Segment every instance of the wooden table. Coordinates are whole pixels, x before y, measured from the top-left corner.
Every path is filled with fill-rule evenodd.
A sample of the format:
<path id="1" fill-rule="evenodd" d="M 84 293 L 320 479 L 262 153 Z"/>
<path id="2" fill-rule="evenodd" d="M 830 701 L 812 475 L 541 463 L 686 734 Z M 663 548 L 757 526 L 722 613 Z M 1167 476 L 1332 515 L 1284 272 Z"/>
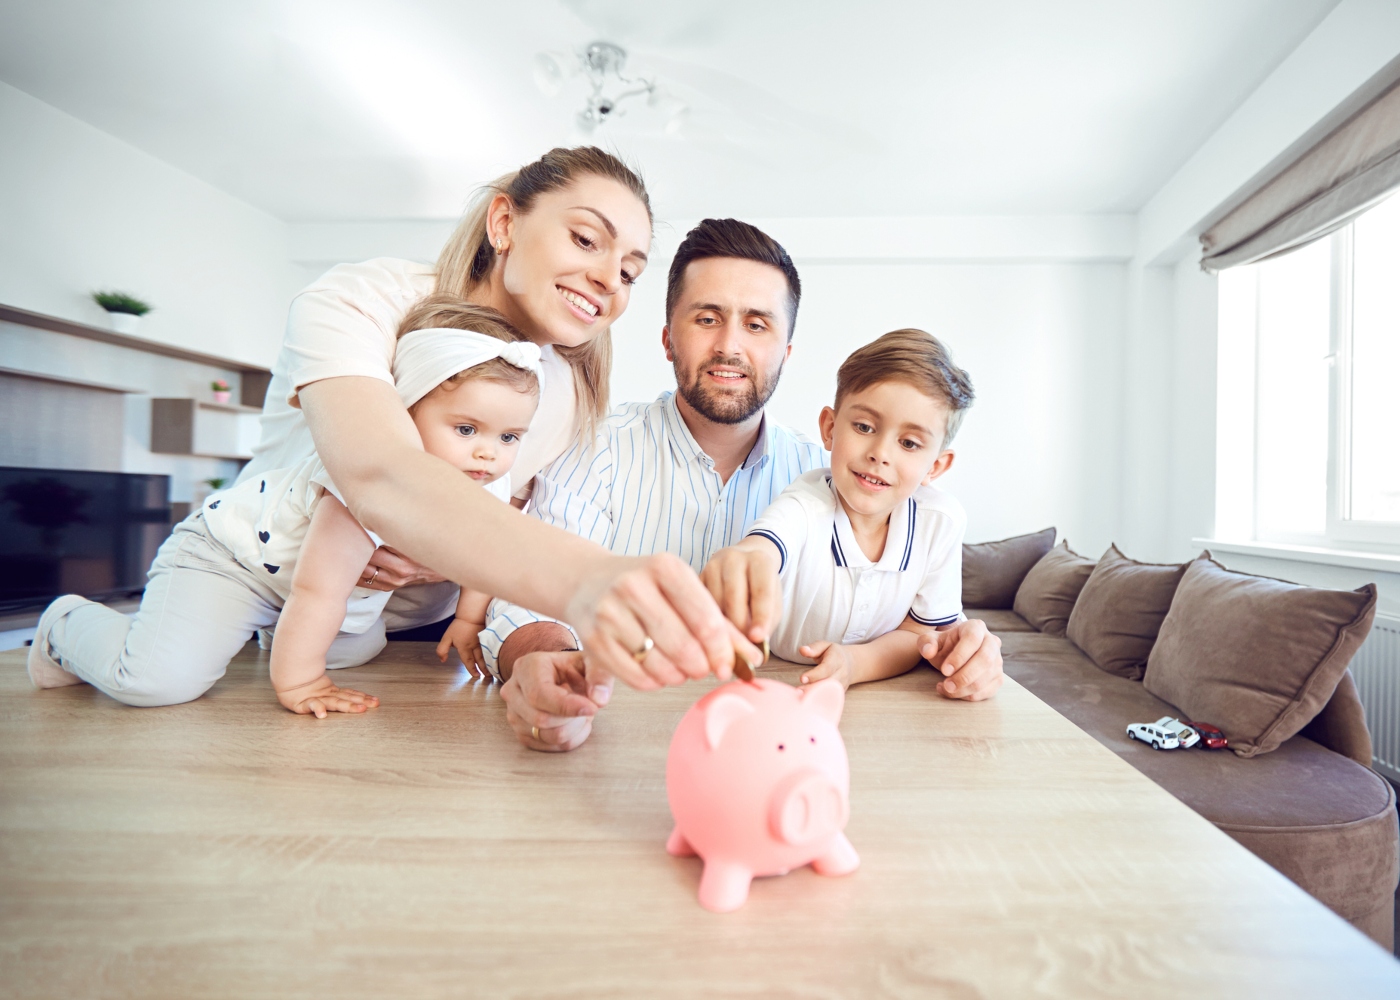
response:
<path id="1" fill-rule="evenodd" d="M 22 997 L 144 996 L 511 997 L 1366 997 L 1400 997 L 1400 963 L 1010 680 L 995 701 L 975 706 L 942 701 L 927 671 L 852 691 L 842 725 L 852 764 L 851 838 L 864 862 L 856 875 L 832 880 L 806 870 L 756 882 L 744 910 L 716 916 L 697 906 L 698 860 L 669 858 L 662 846 L 671 826 L 662 778 L 669 737 L 681 714 L 708 684 L 650 694 L 620 691 L 583 749 L 560 757 L 524 751 L 508 733 L 498 691 L 436 662 L 426 644 L 395 643 L 377 663 L 341 674 L 384 700 L 368 717 L 296 718 L 275 706 L 261 655 L 251 646 L 210 694 L 192 705 L 146 711 L 122 707 L 85 687 L 39 692 L 28 687 L 22 651 L 0 654 L 0 995 Z"/>

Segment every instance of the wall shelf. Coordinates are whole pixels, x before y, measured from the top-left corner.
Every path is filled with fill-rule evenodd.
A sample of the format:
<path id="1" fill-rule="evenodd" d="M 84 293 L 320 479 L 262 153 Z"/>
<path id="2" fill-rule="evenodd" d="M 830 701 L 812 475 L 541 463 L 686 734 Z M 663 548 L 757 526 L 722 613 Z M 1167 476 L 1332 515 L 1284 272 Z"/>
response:
<path id="1" fill-rule="evenodd" d="M 151 403 L 151 452 L 159 454 L 183 455 L 240 461 L 251 459 L 250 435 L 244 433 L 244 424 L 262 412 L 259 408 L 232 404 L 222 404 L 189 398 L 152 398 Z M 256 438 L 256 426 L 251 436 Z"/>
<path id="2" fill-rule="evenodd" d="M 0 366 L 0 373 L 45 382 L 50 382 L 124 395 L 140 395 L 142 390 L 134 388 L 61 375 L 35 372 L 23 369 Z"/>
<path id="3" fill-rule="evenodd" d="M 260 366 L 177 347 L 134 335 L 123 334 L 107 329 L 0 304 L 0 321 L 61 333 L 124 348 L 239 372 L 240 403 L 260 410 L 271 378 L 271 371 Z"/>
<path id="4" fill-rule="evenodd" d="M 262 411 L 261 407 L 230 403 L 226 404 L 218 403 L 213 401 L 195 400 L 197 406 L 202 409 L 241 414 L 260 415 Z"/>

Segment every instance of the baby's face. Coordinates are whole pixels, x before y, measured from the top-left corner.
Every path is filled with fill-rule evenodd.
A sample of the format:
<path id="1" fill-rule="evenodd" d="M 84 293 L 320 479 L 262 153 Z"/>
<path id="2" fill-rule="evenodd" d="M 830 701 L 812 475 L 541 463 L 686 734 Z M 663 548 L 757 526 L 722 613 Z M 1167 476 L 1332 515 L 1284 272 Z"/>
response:
<path id="1" fill-rule="evenodd" d="M 905 382 L 881 382 L 843 397 L 839 411 L 826 407 L 819 418 L 824 446 L 831 451 L 832 481 L 849 512 L 872 517 L 887 515 L 925 483 L 930 483 L 950 467 L 953 453 L 942 448 L 948 416 L 946 406 Z"/>
<path id="2" fill-rule="evenodd" d="M 442 459 L 482 484 L 495 481 L 508 472 L 516 459 L 522 437 L 528 428 L 538 403 L 538 394 L 520 392 L 503 383 L 477 378 L 464 381 L 449 389 L 435 389 L 417 405 L 413 417 L 425 450 Z"/>

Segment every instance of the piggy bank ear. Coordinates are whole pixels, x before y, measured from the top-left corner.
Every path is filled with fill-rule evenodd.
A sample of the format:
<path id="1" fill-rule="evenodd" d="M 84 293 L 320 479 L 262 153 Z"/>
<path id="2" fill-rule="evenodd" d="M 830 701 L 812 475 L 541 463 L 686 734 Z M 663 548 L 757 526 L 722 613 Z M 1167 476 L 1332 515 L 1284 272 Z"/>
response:
<path id="1" fill-rule="evenodd" d="M 708 749 L 713 750 L 719 746 L 725 733 L 732 724 L 755 711 L 754 707 L 746 700 L 734 694 L 722 694 L 707 706 L 705 714 L 705 735 Z"/>
<path id="2" fill-rule="evenodd" d="M 800 689 L 800 694 L 804 706 L 833 725 L 839 724 L 844 704 L 844 690 L 839 681 L 833 678 L 829 678 Z"/>

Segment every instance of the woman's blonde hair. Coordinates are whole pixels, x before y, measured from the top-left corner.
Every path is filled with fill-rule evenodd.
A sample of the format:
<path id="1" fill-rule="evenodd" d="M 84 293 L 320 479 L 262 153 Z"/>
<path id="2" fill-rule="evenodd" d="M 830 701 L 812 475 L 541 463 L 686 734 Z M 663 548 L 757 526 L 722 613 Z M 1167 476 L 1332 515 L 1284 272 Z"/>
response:
<path id="1" fill-rule="evenodd" d="M 471 331 L 507 342 L 521 342 L 527 339 L 496 310 L 468 303 L 449 296 L 434 294 L 423 298 L 411 308 L 400 323 L 396 337 L 421 329 L 457 329 Z M 452 389 L 468 379 L 480 379 L 502 383 L 522 393 L 538 394 L 540 390 L 539 380 L 533 371 L 518 367 L 500 358 L 495 358 L 451 376 L 433 390 Z M 419 404 L 415 403 L 410 412 Z"/>
<path id="2" fill-rule="evenodd" d="M 495 256 L 487 231 L 487 216 L 490 204 L 497 193 L 507 195 L 518 212 L 528 213 L 539 195 L 565 187 L 582 176 L 594 175 L 614 180 L 628 189 L 644 204 L 651 219 L 649 198 L 642 178 L 615 156 L 597 147 L 553 148 L 540 159 L 494 181 L 476 192 L 471 206 L 444 247 L 437 262 L 437 295 L 463 300 L 491 275 Z M 570 348 L 556 347 L 556 351 L 571 365 L 582 418 L 581 425 L 586 439 L 591 439 L 596 425 L 607 413 L 612 348 L 610 330 L 604 330 L 589 343 Z"/>

